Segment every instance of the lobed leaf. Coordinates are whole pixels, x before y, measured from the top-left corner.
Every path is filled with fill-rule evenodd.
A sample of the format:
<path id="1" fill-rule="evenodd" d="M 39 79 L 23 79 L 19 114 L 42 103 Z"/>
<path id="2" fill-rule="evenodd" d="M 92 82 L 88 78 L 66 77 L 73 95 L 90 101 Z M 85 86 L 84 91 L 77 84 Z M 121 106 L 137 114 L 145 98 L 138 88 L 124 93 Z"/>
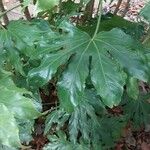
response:
<path id="1" fill-rule="evenodd" d="M 64 39 L 58 42 L 60 44 L 60 48 L 45 56 L 40 66 L 30 71 L 29 74 L 30 79 L 32 80 L 36 79 L 37 83 L 39 79 L 43 84 L 47 83 L 53 76 L 57 71 L 58 67 L 66 63 L 70 59 L 69 63 L 66 69 L 63 73 L 62 79 L 58 81 L 58 95 L 60 99 L 61 104 L 66 110 L 71 111 L 81 102 L 82 102 L 81 98 L 84 94 L 86 80 L 90 72 L 92 83 L 97 90 L 97 94 L 101 96 L 103 101 L 106 106 L 112 107 L 118 105 L 121 100 L 121 98 L 123 91 L 123 87 L 126 83 L 126 78 L 128 75 L 135 78 L 140 80 L 147 81 L 148 79 L 148 70 L 147 63 L 142 51 L 142 47 L 128 35 L 119 29 L 113 29 L 108 32 L 101 32 L 93 39 L 87 34 L 67 23 L 61 25 L 62 30 L 65 32 Z M 91 69 L 89 70 L 90 61 L 89 60 L 90 56 L 92 58 L 91 65 Z M 63 48 L 63 50 L 60 49 Z"/>
<path id="2" fill-rule="evenodd" d="M 150 106 L 149 102 L 150 94 L 148 93 L 146 94 L 142 94 L 137 98 L 139 99 L 135 100 L 131 98 L 130 98 L 126 95 L 124 95 L 123 100 L 121 103 L 121 104 L 123 107 L 124 112 L 127 116 L 127 119 L 132 121 L 134 129 L 135 128 L 139 128 L 144 126 L 150 123 L 149 121 L 150 119 Z"/>

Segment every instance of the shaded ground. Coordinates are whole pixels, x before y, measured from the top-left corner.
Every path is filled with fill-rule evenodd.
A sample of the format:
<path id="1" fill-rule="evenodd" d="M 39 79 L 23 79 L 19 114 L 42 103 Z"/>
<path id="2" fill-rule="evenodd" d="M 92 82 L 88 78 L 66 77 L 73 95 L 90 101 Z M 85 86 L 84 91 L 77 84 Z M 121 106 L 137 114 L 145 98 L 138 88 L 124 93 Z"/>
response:
<path id="1" fill-rule="evenodd" d="M 138 13 L 144 5 L 147 0 L 131 0 L 130 3 L 130 5 L 127 13 L 125 17 L 127 19 L 131 20 L 135 20 L 137 17 Z M 22 13 L 21 11 L 21 7 L 20 7 L 16 9 L 15 9 L 8 13 L 8 16 L 10 20 L 14 20 L 24 17 L 23 11 Z M 8 9 L 9 9 L 19 4 L 18 0 L 3 0 L 4 2 L 5 8 Z M 106 0 L 106 2 L 104 2 L 104 6 L 107 7 L 108 10 L 111 9 L 115 8 L 117 3 L 117 0 L 114 0 L 114 1 L 111 6 L 109 6 L 109 4 L 111 0 Z M 122 5 L 120 7 L 119 14 L 122 13 L 126 4 L 127 0 L 123 0 Z M 35 13 L 35 6 L 31 5 L 29 6 L 29 10 L 31 14 L 32 15 L 34 11 Z M 100 0 L 95 0 L 95 9 L 97 8 L 98 2 Z M 76 0 L 77 2 L 79 1 L 77 0 Z M 110 8 L 108 7 L 112 7 Z"/>

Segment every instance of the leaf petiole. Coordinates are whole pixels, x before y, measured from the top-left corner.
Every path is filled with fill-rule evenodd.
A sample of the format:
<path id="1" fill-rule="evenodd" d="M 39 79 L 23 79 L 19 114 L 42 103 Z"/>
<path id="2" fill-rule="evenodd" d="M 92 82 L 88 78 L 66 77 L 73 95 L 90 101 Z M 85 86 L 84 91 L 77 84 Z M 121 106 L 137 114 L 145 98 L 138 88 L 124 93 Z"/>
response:
<path id="1" fill-rule="evenodd" d="M 97 7 L 101 10 L 100 11 L 97 23 L 96 28 L 94 34 L 92 38 L 92 41 L 94 39 L 98 32 L 101 20 L 102 12 L 102 0 L 99 1 L 99 6 Z"/>

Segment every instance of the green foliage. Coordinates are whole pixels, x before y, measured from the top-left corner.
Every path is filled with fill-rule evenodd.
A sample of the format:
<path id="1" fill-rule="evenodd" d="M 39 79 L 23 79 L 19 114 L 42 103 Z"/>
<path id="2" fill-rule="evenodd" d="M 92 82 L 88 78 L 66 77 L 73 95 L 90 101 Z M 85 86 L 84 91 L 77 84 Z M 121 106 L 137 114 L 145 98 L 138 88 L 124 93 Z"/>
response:
<path id="1" fill-rule="evenodd" d="M 84 98 L 83 97 L 83 102 L 78 105 L 73 112 L 69 114 L 67 113 L 63 110 L 56 110 L 51 113 L 47 116 L 46 125 L 45 131 L 48 136 L 51 143 L 45 148 L 49 148 L 49 149 L 54 147 L 59 149 L 62 147 L 72 150 L 79 146 L 82 150 L 82 147 L 87 148 L 85 149 L 89 150 L 92 148 L 95 150 L 101 149 L 99 148 L 102 147 L 105 149 L 109 148 L 114 146 L 114 142 L 121 136 L 122 128 L 125 127 L 126 123 L 126 118 L 123 116 L 117 117 L 113 117 L 107 113 L 107 112 L 103 107 L 103 105 L 99 103 L 100 99 L 92 89 L 88 90 L 86 90 L 86 94 Z M 66 131 L 68 131 L 67 136 L 69 134 L 68 142 L 66 139 L 59 135 L 60 130 L 62 130 L 65 126 L 67 127 Z M 56 130 L 52 130 L 54 126 Z M 57 136 L 53 136 L 54 132 Z M 65 137 L 66 136 L 64 132 L 63 137 Z M 92 98 L 92 102 L 90 98 L 90 96 Z M 51 132 L 48 132 L 48 128 L 49 130 Z M 95 106 L 97 106 L 97 110 Z M 50 130 L 50 126 L 52 127 Z"/>
<path id="2" fill-rule="evenodd" d="M 32 97 L 31 93 L 24 89 L 23 89 L 16 87 L 16 86 L 10 77 L 6 74 L 1 73 L 0 80 L 0 108 L 1 106 L 0 124 L 1 131 L 0 138 L 1 144 L 11 147 L 20 147 L 19 132 L 18 126 L 16 121 L 19 119 L 24 121 L 27 120 L 32 120 L 38 117 L 40 114 L 37 110 L 33 100 L 32 101 Z M 27 96 L 29 97 L 25 97 L 25 95 Z"/>
<path id="3" fill-rule="evenodd" d="M 106 15 L 102 15 L 102 18 L 101 23 L 99 27 L 99 32 L 102 31 L 109 31 L 113 29 L 114 28 L 119 28 L 121 29 L 126 33 L 130 35 L 134 38 L 139 39 L 144 35 L 144 28 L 143 24 L 142 24 L 139 22 L 137 23 L 126 20 L 119 16 L 111 14 L 112 13 L 107 13 Z M 93 33 L 96 27 L 97 22 L 97 18 L 92 18 L 94 19 L 90 20 L 88 24 L 84 24 L 81 26 L 82 25 L 77 26 L 84 31 L 90 33 L 88 34 L 93 35 Z"/>
<path id="4" fill-rule="evenodd" d="M 67 23 L 63 23 L 61 27 L 65 33 L 64 32 L 63 38 L 58 44 L 59 47 L 46 56 L 39 67 L 34 69 L 29 72 L 29 77 L 33 80 L 38 77 L 44 81 L 46 81 L 43 84 L 47 83 L 52 77 L 56 73 L 59 66 L 65 64 L 69 59 L 72 56 L 71 60 L 63 74 L 62 78 L 58 83 L 58 93 L 60 100 L 61 104 L 66 110 L 71 111 L 82 101 L 82 96 L 84 95 L 85 83 L 89 73 L 90 73 L 92 83 L 97 90 L 97 94 L 101 96 L 103 101 L 106 106 L 112 107 L 118 105 L 121 100 L 121 98 L 123 91 L 123 87 L 126 81 L 126 76 L 130 75 L 140 80 L 147 81 L 148 79 L 148 68 L 146 65 L 146 60 L 144 57 L 142 50 L 142 46 L 122 31 L 118 29 L 114 29 L 108 32 L 101 32 L 93 39 L 86 33 L 79 30 L 71 25 Z M 91 64 L 89 64 L 89 58 L 92 57 Z M 91 65 L 91 68 L 89 71 L 89 65 Z M 61 50 L 62 46 L 65 49 Z"/>
<path id="5" fill-rule="evenodd" d="M 33 95 L 36 91 L 32 93 L 24 88 L 30 89 L 34 88 L 28 84 L 26 73 L 27 74 L 32 67 L 36 66 L 35 62 L 37 62 L 37 66 L 39 64 L 41 56 L 38 55 L 38 59 L 34 54 L 36 50 L 37 51 L 42 47 L 47 48 L 48 39 L 47 39 L 50 34 L 53 33 L 50 29 L 48 24 L 41 20 L 37 21 L 30 22 L 21 20 L 18 21 L 13 21 L 7 26 L 7 30 L 5 29 L 0 29 L 0 58 L 1 56 L 0 67 L 1 65 L 0 72 L 0 104 L 8 109 L 8 114 L 10 118 L 9 120 L 7 116 L 7 118 L 3 115 L 0 121 L 2 124 L 1 128 L 5 129 L 0 137 L 1 144 L 11 147 L 20 147 L 20 142 L 29 143 L 32 138 L 32 134 L 34 126 L 34 119 L 38 118 L 42 114 L 38 111 L 39 105 L 35 99 L 34 95 Z M 6 121 L 9 121 L 11 119 L 12 121 L 12 126 L 8 123 L 10 131 L 6 128 Z M 20 86 L 18 88 L 15 83 Z M 38 86 L 35 85 L 37 90 Z M 33 55 L 35 57 L 29 57 Z M 6 136 L 10 137 L 12 138 L 7 138 Z M 9 71 L 7 72 L 3 70 Z M 11 130 L 15 130 L 14 132 Z M 12 134 L 13 132 L 13 138 Z M 47 27 L 48 26 L 48 30 Z"/>
<path id="6" fill-rule="evenodd" d="M 138 128 L 149 123 L 150 117 L 150 106 L 148 100 L 150 96 L 148 94 L 144 95 L 139 90 L 139 81 L 150 82 L 150 64 L 149 39 L 143 44 L 139 41 L 143 38 L 144 32 L 144 25 L 141 23 L 134 23 L 127 21 L 120 17 L 109 14 L 103 15 L 99 28 L 98 33 L 94 34 L 97 24 L 96 17 L 82 23 L 82 17 L 84 8 L 89 1 L 85 0 L 80 1 L 83 8 L 77 3 L 71 0 L 62 2 L 62 7 L 57 7 L 58 10 L 52 9 L 59 4 L 58 0 L 48 1 L 38 0 L 37 7 L 40 8 L 40 12 L 53 18 L 52 23 L 58 25 L 52 26 L 49 18 L 47 22 L 43 19 L 33 19 L 30 21 L 21 20 L 11 21 L 7 27 L 0 28 L 0 130 L 0 149 L 20 149 L 22 143 L 28 144 L 32 139 L 32 133 L 34 130 L 35 119 L 41 116 L 40 110 L 41 106 L 39 89 L 48 84 L 50 80 L 55 78 L 56 82 L 56 88 L 59 104 L 57 108 L 46 116 L 44 135 L 48 137 L 50 143 L 45 146 L 44 150 L 91 150 L 109 149 L 113 147 L 115 143 L 122 135 L 122 130 L 130 120 L 134 128 Z M 120 105 L 123 112 L 116 117 L 109 112 L 107 107 L 111 108 Z M 149 21 L 149 4 L 141 11 L 141 15 Z M 24 0 L 24 7 L 29 4 L 30 0 Z M 74 16 L 75 20 L 74 25 L 71 22 Z M 58 14 L 60 19 L 57 18 L 54 14 Z"/>
<path id="7" fill-rule="evenodd" d="M 131 120 L 133 124 L 134 128 L 141 128 L 139 127 L 144 126 L 150 123 L 150 105 L 148 99 L 149 101 L 150 95 L 150 94 L 143 94 L 139 96 L 137 100 L 132 99 L 125 95 L 123 100 L 121 104 L 123 107 L 124 113 L 126 114 L 129 121 Z"/>
<path id="8" fill-rule="evenodd" d="M 15 86 L 11 79 L 9 77 L 5 77 L 0 79 L 0 89 L 1 87 L 0 96 L 0 103 L 4 104 L 9 109 L 10 109 L 17 119 L 18 118 L 23 118 L 28 120 L 35 118 L 40 115 L 39 114 L 37 110 L 36 110 L 34 105 L 35 105 L 33 101 L 31 101 L 31 99 L 24 96 L 22 95 L 29 95 L 30 97 L 32 96 L 31 93 L 30 93 L 24 89 L 21 89 Z"/>

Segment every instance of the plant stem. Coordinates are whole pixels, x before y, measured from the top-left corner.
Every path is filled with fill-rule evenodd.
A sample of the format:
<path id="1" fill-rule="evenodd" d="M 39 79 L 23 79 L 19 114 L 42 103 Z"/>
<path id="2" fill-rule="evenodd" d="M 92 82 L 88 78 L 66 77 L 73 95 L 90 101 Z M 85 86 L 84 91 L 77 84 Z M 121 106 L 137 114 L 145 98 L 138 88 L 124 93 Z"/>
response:
<path id="1" fill-rule="evenodd" d="M 97 23 L 96 27 L 92 40 L 94 39 L 98 32 L 101 20 L 102 12 L 102 0 L 100 0 L 99 4 L 98 8 L 99 6 L 100 11 Z"/>
<path id="2" fill-rule="evenodd" d="M 10 9 L 5 11 L 0 14 L 0 18 L 7 14 L 8 12 L 12 11 L 12 10 L 17 8 L 21 6 L 23 4 L 21 3 L 11 8 Z"/>
<path id="3" fill-rule="evenodd" d="M 96 15 L 97 16 L 98 16 L 100 8 L 100 4 L 99 6 L 100 1 L 99 1 L 97 10 Z"/>

